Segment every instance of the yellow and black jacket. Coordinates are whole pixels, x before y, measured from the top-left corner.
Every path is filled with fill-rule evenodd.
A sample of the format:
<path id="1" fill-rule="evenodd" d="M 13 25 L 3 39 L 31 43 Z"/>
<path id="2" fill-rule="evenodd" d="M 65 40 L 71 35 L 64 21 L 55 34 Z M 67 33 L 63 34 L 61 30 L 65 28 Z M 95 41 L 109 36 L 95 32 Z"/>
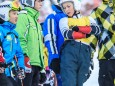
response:
<path id="1" fill-rule="evenodd" d="M 115 59 L 115 13 L 112 7 L 108 4 L 109 5 L 105 4 L 101 4 L 98 8 L 94 9 L 94 11 L 91 15 L 98 23 L 99 27 L 100 25 L 101 32 L 102 32 L 100 37 L 99 38 L 99 43 L 98 41 L 99 49 L 99 60 L 104 59 Z"/>

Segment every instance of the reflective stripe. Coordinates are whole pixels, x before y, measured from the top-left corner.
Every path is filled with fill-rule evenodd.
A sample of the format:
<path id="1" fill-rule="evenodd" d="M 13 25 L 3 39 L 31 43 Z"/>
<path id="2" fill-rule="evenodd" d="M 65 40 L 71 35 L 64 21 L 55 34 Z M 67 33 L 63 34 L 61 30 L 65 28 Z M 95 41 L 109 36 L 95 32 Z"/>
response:
<path id="1" fill-rule="evenodd" d="M 45 42 L 47 41 L 51 41 L 51 34 L 47 34 L 44 38 Z M 54 41 L 56 41 L 56 36 L 54 36 Z"/>
<path id="2" fill-rule="evenodd" d="M 46 40 L 50 39 L 52 41 L 48 41 L 50 42 L 50 46 L 52 54 L 57 54 L 58 53 L 55 42 L 56 38 L 55 34 L 54 33 L 54 19 L 48 19 L 48 34 L 52 34 L 48 36 L 51 38 L 45 39 Z M 47 36 L 46 35 L 46 37 L 47 37 Z"/>

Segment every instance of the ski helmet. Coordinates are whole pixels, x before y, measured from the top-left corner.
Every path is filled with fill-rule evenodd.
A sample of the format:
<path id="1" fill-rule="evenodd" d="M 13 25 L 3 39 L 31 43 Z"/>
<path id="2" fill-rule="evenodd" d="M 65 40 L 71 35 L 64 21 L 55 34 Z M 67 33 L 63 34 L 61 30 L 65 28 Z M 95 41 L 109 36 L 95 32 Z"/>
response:
<path id="1" fill-rule="evenodd" d="M 27 6 L 34 7 L 34 1 L 36 0 L 21 0 L 21 4 Z"/>
<path id="2" fill-rule="evenodd" d="M 81 9 L 81 2 L 78 0 L 60 0 L 60 6 L 64 13 L 63 6 L 62 7 L 63 3 L 68 2 L 69 2 L 73 3 L 74 7 L 75 10 L 78 11 Z"/>
<path id="3" fill-rule="evenodd" d="M 21 0 L 21 4 L 26 6 L 33 7 L 34 7 L 34 4 L 36 0 Z M 43 1 L 45 0 L 40 0 Z"/>
<path id="4" fill-rule="evenodd" d="M 18 11 L 21 10 L 21 6 L 20 6 L 19 2 L 15 1 L 11 2 L 13 1 L 5 1 L 1 3 L 0 4 L 0 16 L 3 20 L 8 21 L 9 19 L 9 11 L 12 10 Z"/>

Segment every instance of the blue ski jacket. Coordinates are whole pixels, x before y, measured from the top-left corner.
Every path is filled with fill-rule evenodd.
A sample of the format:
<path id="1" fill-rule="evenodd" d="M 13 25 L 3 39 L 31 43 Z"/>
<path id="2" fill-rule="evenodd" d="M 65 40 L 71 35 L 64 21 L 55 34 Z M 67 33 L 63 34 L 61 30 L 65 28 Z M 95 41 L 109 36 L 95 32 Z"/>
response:
<path id="1" fill-rule="evenodd" d="M 4 23 L 0 25 L 0 41 L 3 51 L 3 55 L 5 59 L 6 64 L 12 63 L 14 61 L 14 57 L 16 56 L 18 60 L 18 67 L 20 67 L 24 69 L 25 65 L 24 67 L 24 58 L 22 50 L 20 44 L 18 37 L 18 35 L 16 31 L 14 30 L 16 26 L 16 25 L 9 22 L 4 22 Z M 11 70 L 10 72 L 6 67 L 6 71 L 5 72 L 7 76 L 11 76 L 11 72 L 10 74 Z"/>
<path id="2" fill-rule="evenodd" d="M 52 5 L 53 13 L 49 15 L 48 16 L 45 21 L 43 25 L 43 31 L 45 43 L 45 45 L 48 49 L 49 56 L 48 61 L 48 65 L 50 65 L 51 61 L 55 58 L 59 58 L 59 56 L 60 48 L 64 41 L 64 39 L 60 31 L 59 27 L 59 23 L 60 19 L 66 16 L 62 11 L 59 6 L 55 5 Z"/>

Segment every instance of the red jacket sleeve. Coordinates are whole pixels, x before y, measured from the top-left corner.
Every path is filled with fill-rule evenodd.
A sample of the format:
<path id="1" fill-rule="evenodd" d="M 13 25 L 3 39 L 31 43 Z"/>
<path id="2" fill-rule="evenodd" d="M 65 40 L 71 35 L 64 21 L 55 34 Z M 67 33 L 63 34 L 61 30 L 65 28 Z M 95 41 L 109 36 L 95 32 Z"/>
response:
<path id="1" fill-rule="evenodd" d="M 5 61 L 3 57 L 2 48 L 0 46 L 0 61 L 1 63 Z"/>

